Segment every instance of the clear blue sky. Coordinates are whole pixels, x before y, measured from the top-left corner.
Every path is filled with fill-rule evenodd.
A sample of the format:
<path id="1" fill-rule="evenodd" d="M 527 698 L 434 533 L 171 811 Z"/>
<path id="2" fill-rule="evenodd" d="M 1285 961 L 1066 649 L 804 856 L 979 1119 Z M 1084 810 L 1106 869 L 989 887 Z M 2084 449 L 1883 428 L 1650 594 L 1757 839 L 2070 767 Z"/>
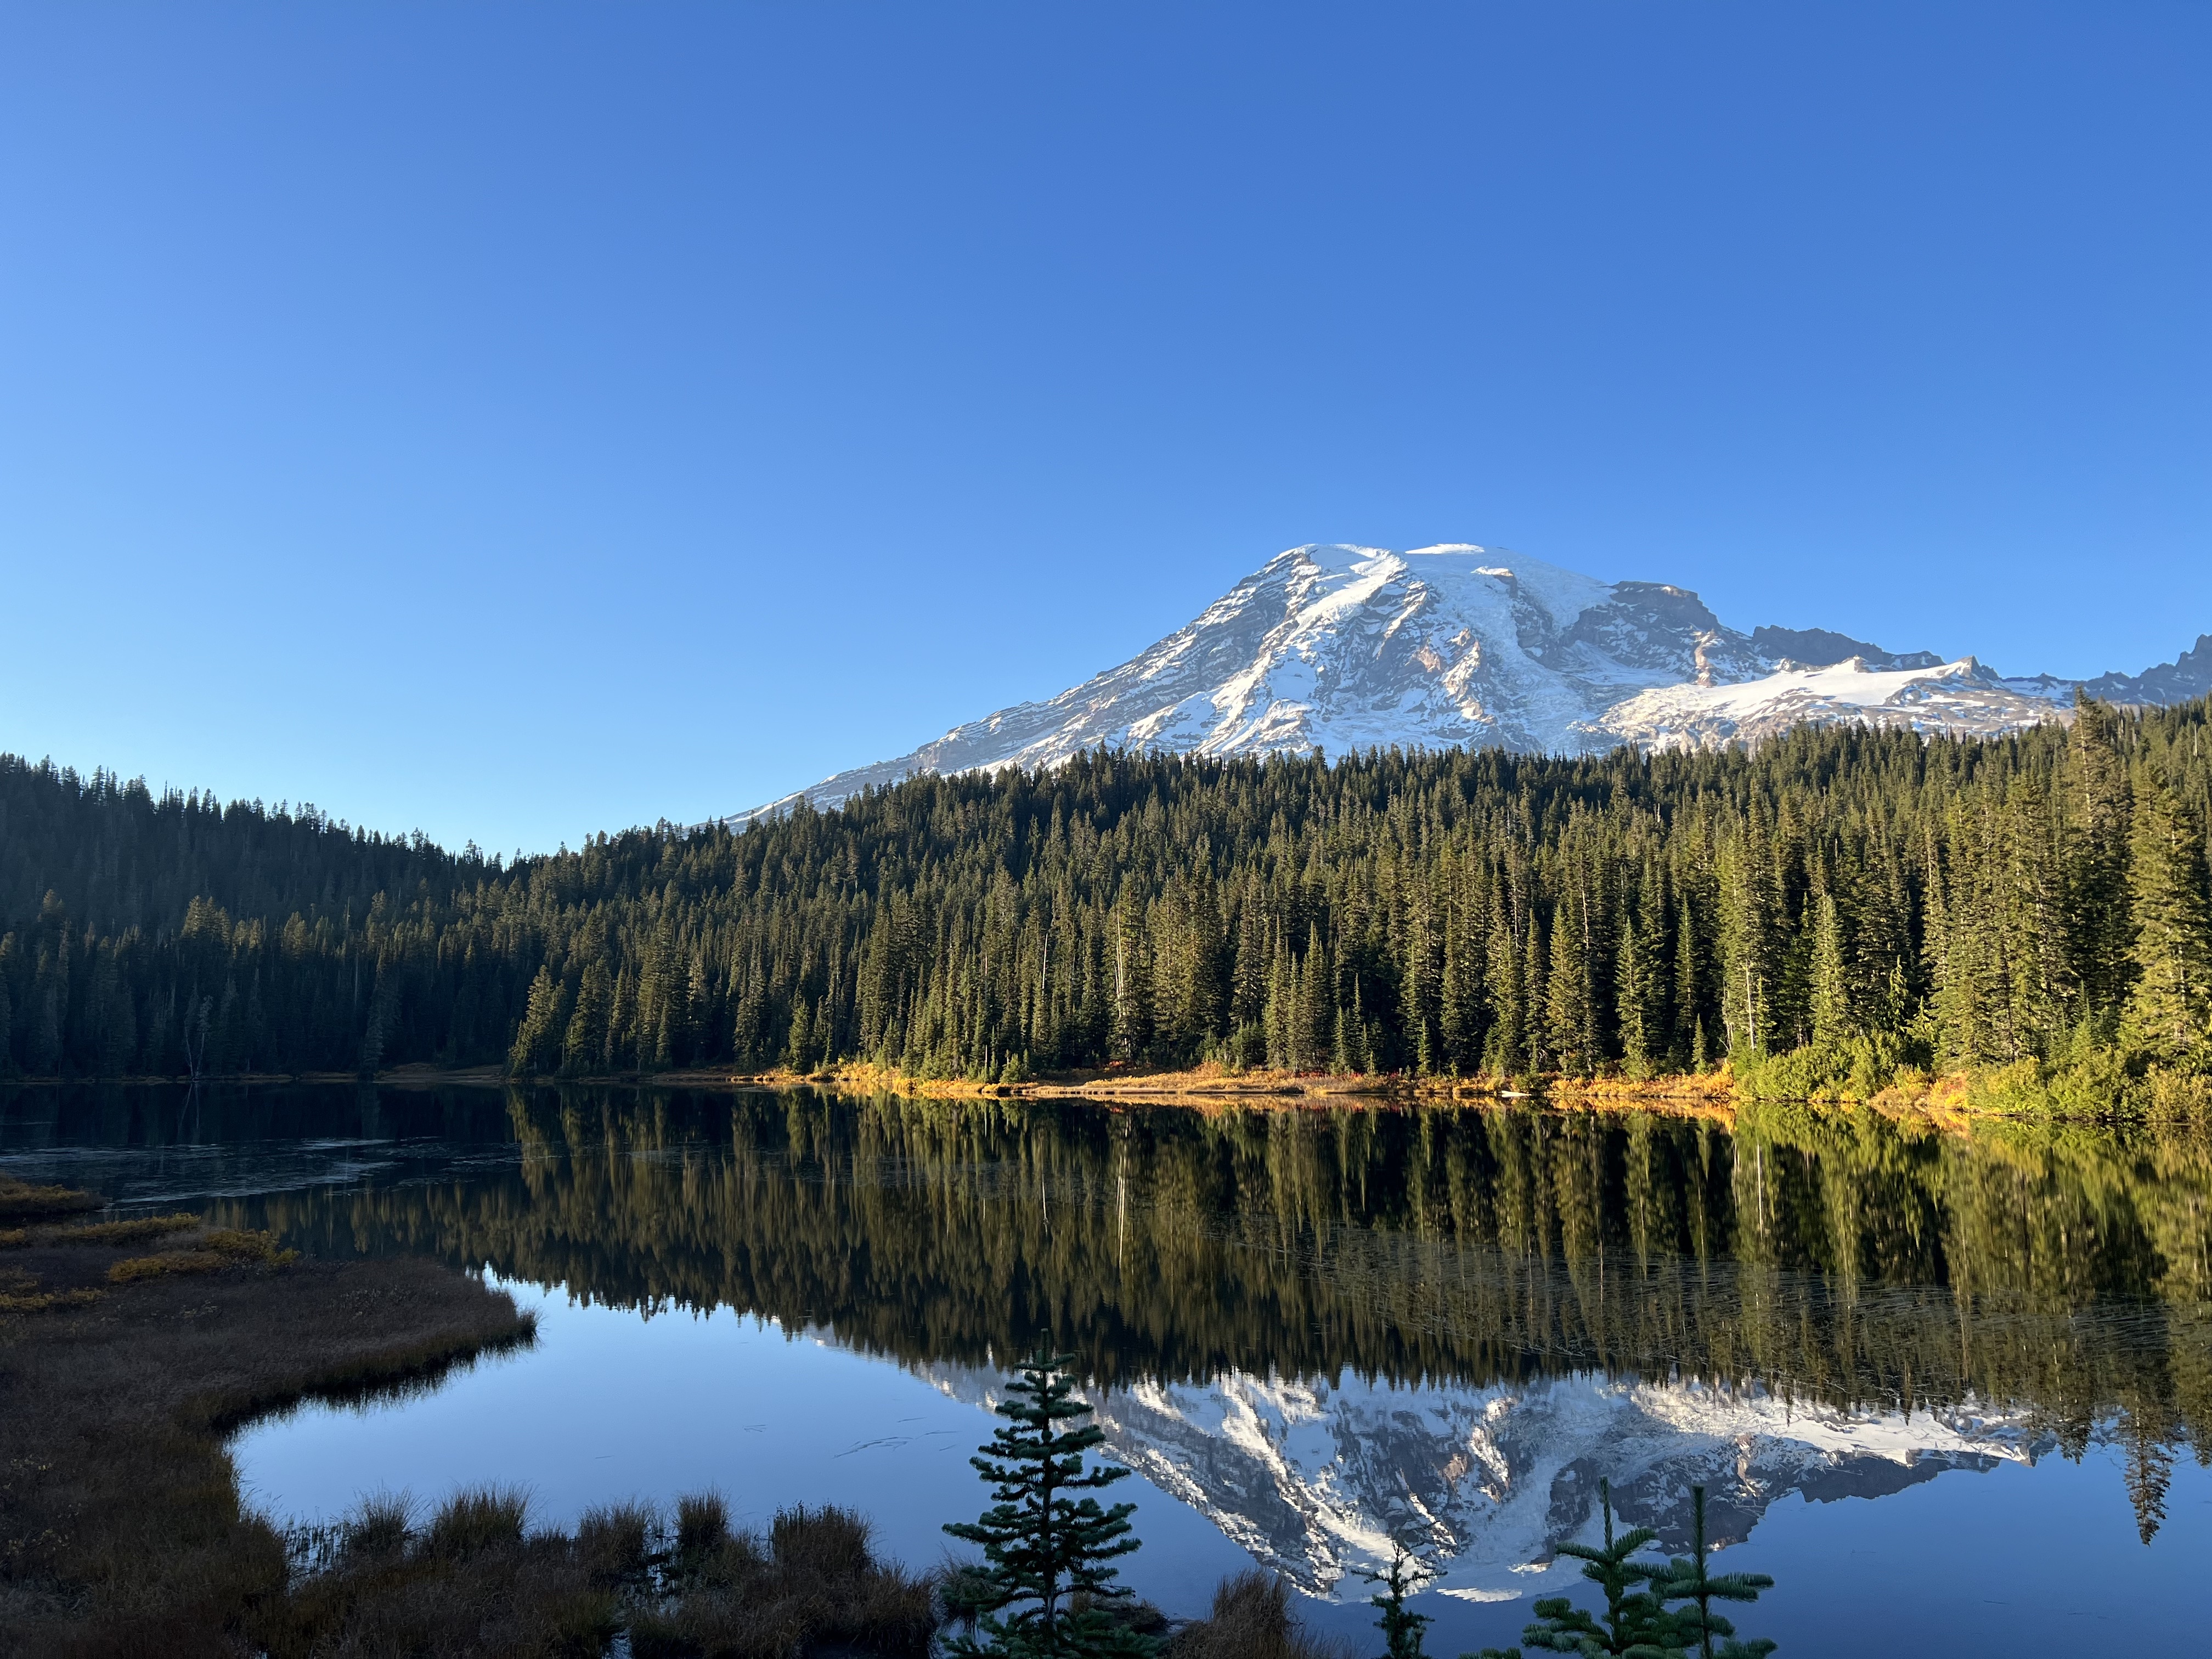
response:
<path id="1" fill-rule="evenodd" d="M 0 747 L 508 849 L 743 807 L 1123 659 L 1283 547 L 1310 540 L 1497 544 L 1594 574 L 1691 585 L 1734 624 L 1820 625 L 2026 671 L 2140 670 L 2212 629 L 2212 19 L 2203 5 L 743 6 L 8 4 L 0 25 Z"/>

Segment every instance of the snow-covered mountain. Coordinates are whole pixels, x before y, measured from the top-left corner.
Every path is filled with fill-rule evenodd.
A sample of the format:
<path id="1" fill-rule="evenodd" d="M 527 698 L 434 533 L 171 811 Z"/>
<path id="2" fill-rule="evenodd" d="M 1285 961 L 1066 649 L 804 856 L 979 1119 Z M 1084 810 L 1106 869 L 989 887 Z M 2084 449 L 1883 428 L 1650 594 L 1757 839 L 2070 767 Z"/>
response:
<path id="1" fill-rule="evenodd" d="M 1052 765 L 1101 744 L 1224 757 L 1321 749 L 1333 757 L 1372 746 L 1502 746 L 1531 752 L 1582 753 L 1629 742 L 1647 747 L 1693 746 L 1754 738 L 1802 720 L 1854 720 L 1931 732 L 1996 733 L 2063 715 L 2077 683 L 2048 677 L 2002 680 L 1970 657 L 1948 663 L 1926 652 L 1898 654 L 1826 630 L 1760 628 L 1747 635 L 1723 625 L 1692 591 L 1645 581 L 1604 582 L 1501 550 L 1451 544 L 1402 552 L 1348 545 L 1310 545 L 1285 551 L 1237 585 L 1191 623 L 1130 660 L 1045 702 L 1019 704 L 958 728 L 905 756 L 838 774 L 786 799 L 732 817 L 736 824 L 803 798 L 823 806 L 913 774 Z M 2090 694 L 2118 702 L 2170 702 L 2212 691 L 2212 635 L 2172 665 L 2087 683 Z"/>
<path id="2" fill-rule="evenodd" d="M 1588 1373 L 1491 1387 L 1395 1386 L 1356 1376 L 1290 1381 L 1229 1371 L 1208 1383 L 1109 1388 L 1092 1398 L 1109 1454 L 1211 1519 L 1259 1561 L 1311 1595 L 1360 1599 L 1369 1588 L 1357 1575 L 1389 1563 L 1393 1536 L 1417 1543 L 1442 1572 L 1431 1589 L 1476 1601 L 1558 1593 L 1579 1564 L 1556 1560 L 1559 1544 L 1587 1537 L 1597 1519 L 1597 1481 L 1610 1480 L 1617 1509 L 1629 1523 L 1653 1527 L 1666 1553 L 1687 1552 L 1692 1485 L 1709 1490 L 1709 1534 L 1720 1544 L 1742 1541 L 1772 1503 L 1794 1492 L 1811 1501 L 1888 1494 L 1952 1470 L 1990 1471 L 2004 1462 L 2033 1462 L 2045 1449 L 2022 1413 L 1848 1412 L 1753 1389 L 1730 1392 L 1697 1383 L 1650 1384 Z M 921 1371 L 947 1394 L 988 1407 L 1004 1385 L 995 1372 L 937 1364 Z"/>

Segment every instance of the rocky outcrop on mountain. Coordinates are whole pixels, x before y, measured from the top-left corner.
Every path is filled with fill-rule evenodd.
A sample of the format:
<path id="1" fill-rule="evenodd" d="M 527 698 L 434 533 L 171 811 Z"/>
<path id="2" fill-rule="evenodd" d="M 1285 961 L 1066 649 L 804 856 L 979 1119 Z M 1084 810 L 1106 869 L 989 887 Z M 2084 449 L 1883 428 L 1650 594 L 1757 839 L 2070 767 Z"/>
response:
<path id="1" fill-rule="evenodd" d="M 1942 665 L 1943 659 L 1926 651 L 1892 653 L 1871 644 L 1824 629 L 1790 629 L 1769 625 L 1753 629 L 1751 637 L 1754 648 L 1774 666 L 1825 667 L 1856 658 L 1872 671 L 1935 668 Z"/>
<path id="2" fill-rule="evenodd" d="M 1926 652 L 1893 653 L 1829 630 L 1761 627 L 1747 635 L 1724 625 L 1692 591 L 1649 581 L 1604 582 L 1501 550 L 1449 544 L 1402 552 L 1348 545 L 1304 546 L 1279 554 L 1177 631 L 1129 660 L 1048 700 L 1004 708 L 897 758 L 857 769 L 726 821 L 736 825 L 803 799 L 823 807 L 909 775 L 1009 767 L 1048 768 L 1101 745 L 1224 757 L 1320 750 L 1333 757 L 1372 747 L 1498 746 L 1532 752 L 1582 753 L 1626 742 L 1661 749 L 1752 740 L 1805 720 L 1853 720 L 1934 733 L 1990 734 L 2065 715 L 2078 683 L 2045 677 L 2001 680 L 1971 657 L 1948 663 Z M 2167 702 L 2212 691 L 2212 635 L 2172 665 L 2086 683 L 2088 694 L 2123 702 Z"/>

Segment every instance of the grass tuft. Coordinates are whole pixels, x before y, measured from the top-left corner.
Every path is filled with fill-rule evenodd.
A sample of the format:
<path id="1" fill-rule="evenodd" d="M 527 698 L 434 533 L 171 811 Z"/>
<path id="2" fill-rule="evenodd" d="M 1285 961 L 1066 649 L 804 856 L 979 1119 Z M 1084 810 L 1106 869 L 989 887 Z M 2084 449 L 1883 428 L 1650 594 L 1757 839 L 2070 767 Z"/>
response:
<path id="1" fill-rule="evenodd" d="M 528 1495 L 520 1488 L 488 1486 L 456 1492 L 434 1515 L 422 1542 L 422 1552 L 429 1557 L 456 1560 L 464 1559 L 495 1547 L 520 1544 L 524 1537 L 528 1510 Z"/>
<path id="2" fill-rule="evenodd" d="M 595 1587 L 643 1587 L 648 1583 L 660 1521 L 653 1507 L 639 1501 L 588 1508 L 579 1520 L 575 1539 L 580 1562 Z"/>
<path id="3" fill-rule="evenodd" d="M 726 1502 L 719 1492 L 708 1492 L 682 1496 L 678 1499 L 676 1551 L 685 1560 L 697 1559 L 720 1547 L 731 1534 Z"/>
<path id="4" fill-rule="evenodd" d="M 866 1572 L 872 1562 L 870 1523 L 854 1512 L 825 1505 L 812 1510 L 803 1504 L 780 1510 L 774 1517 L 769 1534 L 772 1556 L 776 1567 L 787 1574 L 832 1582 L 857 1577 Z"/>
<path id="5" fill-rule="evenodd" d="M 405 1551 L 414 1531 L 417 1507 L 410 1494 L 381 1492 L 364 1497 L 342 1526 L 343 1551 L 350 1559 L 378 1560 L 396 1557 Z"/>
<path id="6" fill-rule="evenodd" d="M 1287 1581 L 1258 1571 L 1249 1571 L 1225 1579 L 1218 1586 L 1208 1617 L 1188 1624 L 1175 1632 L 1168 1645 L 1168 1659 L 1353 1659 L 1354 1649 L 1349 1640 L 1322 1638 L 1310 1632 L 1291 1613 Z"/>

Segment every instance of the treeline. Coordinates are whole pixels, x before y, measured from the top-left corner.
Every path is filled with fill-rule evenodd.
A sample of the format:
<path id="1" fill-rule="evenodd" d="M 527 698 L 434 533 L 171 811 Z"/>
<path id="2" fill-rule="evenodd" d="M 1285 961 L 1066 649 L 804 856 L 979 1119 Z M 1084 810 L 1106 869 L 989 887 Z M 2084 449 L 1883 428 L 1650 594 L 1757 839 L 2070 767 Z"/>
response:
<path id="1" fill-rule="evenodd" d="M 915 1074 L 1008 1078 L 1115 1060 L 1492 1076 L 1632 1074 L 1776 1063 L 1800 1090 L 1844 1082 L 1868 1089 L 1905 1065 L 1936 1069 L 2121 1058 L 2131 1067 L 2204 1068 L 2212 1035 L 2212 925 L 2204 840 L 2212 785 L 2203 702 L 2136 714 L 2084 703 L 2072 722 L 1994 740 L 1954 740 L 1844 727 L 1805 728 L 1752 751 L 1553 759 L 1489 750 L 1228 762 L 1097 753 L 1043 775 L 915 779 L 825 813 L 806 808 L 746 830 L 637 830 L 510 866 L 299 817 L 11 763 L 0 770 L 0 973 L 9 1063 L 33 1074 L 346 1070 L 421 1060 L 582 1075 L 873 1060 Z"/>

